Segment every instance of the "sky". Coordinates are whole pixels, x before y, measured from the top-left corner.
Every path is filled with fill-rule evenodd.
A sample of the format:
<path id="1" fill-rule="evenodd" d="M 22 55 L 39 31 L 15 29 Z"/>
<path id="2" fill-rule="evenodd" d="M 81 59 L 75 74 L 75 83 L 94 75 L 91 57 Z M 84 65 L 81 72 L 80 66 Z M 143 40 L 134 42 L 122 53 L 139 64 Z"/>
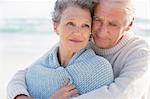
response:
<path id="1" fill-rule="evenodd" d="M 57 0 L 0 0 L 0 18 L 49 18 L 51 17 L 51 13 L 53 10 L 54 2 Z M 134 5 L 136 9 L 135 14 L 136 16 L 141 18 L 141 17 L 143 18 L 150 19 L 150 10 L 149 12 L 150 6 L 150 0 L 132 0 L 134 1 Z"/>

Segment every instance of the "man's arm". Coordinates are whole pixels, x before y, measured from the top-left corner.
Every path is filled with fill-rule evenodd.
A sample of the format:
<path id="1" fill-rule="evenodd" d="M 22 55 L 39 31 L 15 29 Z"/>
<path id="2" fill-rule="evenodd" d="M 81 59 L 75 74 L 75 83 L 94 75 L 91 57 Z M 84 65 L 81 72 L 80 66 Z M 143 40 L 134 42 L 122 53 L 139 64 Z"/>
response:
<path id="1" fill-rule="evenodd" d="M 149 60 L 150 60 L 149 56 L 149 52 L 147 51 L 138 51 L 139 55 L 137 57 L 136 53 L 137 54 L 136 52 L 129 56 L 125 63 L 123 68 L 121 70 L 119 76 L 115 78 L 114 82 L 108 86 L 104 86 L 96 90 L 80 96 L 78 97 L 72 98 L 75 99 L 110 99 L 142 99 L 143 94 L 145 93 L 149 86 L 149 80 L 148 82 L 149 74 Z"/>
<path id="2" fill-rule="evenodd" d="M 27 69 L 23 70 L 21 70 L 17 72 L 8 84 L 7 89 L 7 99 L 13 99 L 18 95 L 23 94 L 29 96 L 29 93 L 28 93 L 26 84 L 25 79 L 25 75 L 27 71 Z"/>
<path id="3" fill-rule="evenodd" d="M 25 77 L 27 70 L 27 69 L 23 70 L 21 70 L 17 72 L 8 84 L 7 89 L 7 99 L 13 99 L 17 96 L 20 95 L 24 95 L 29 96 L 29 94 L 27 90 L 27 85 L 26 84 Z M 30 68 L 30 66 L 38 64 L 42 64 L 45 65 L 45 61 L 44 61 L 47 57 L 53 48 L 49 50 L 45 53 L 45 54 L 38 59 L 32 64 L 28 67 L 27 68 Z M 54 47 L 55 49 L 55 46 L 58 46 L 58 44 L 55 44 Z"/>

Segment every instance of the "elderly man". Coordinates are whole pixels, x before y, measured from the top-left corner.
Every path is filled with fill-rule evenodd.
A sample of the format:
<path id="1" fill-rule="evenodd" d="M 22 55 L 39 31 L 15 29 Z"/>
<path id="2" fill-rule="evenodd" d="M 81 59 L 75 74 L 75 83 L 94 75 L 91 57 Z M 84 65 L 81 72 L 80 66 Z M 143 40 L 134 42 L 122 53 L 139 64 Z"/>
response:
<path id="1" fill-rule="evenodd" d="M 150 52 L 148 44 L 143 40 L 139 37 L 134 35 L 130 30 L 131 27 L 134 19 L 133 16 L 133 11 L 132 6 L 130 0 L 99 0 L 95 8 L 95 11 L 93 19 L 93 34 L 95 46 L 92 42 L 92 47 L 93 47 L 96 53 L 104 57 L 109 60 L 113 67 L 114 75 L 115 78 L 113 83 L 108 86 L 103 86 L 103 87 L 85 95 L 78 97 L 74 99 L 91 99 L 92 96 L 93 98 L 94 99 L 150 99 L 147 97 L 148 93 L 148 88 L 149 84 L 148 80 L 149 76 L 148 71 L 149 73 L 149 63 L 150 59 L 149 58 Z"/>
<path id="2" fill-rule="evenodd" d="M 149 77 L 149 55 L 150 57 L 149 45 L 142 39 L 131 32 L 131 27 L 134 20 L 133 14 L 133 10 L 131 5 L 130 0 L 99 0 L 97 1 L 93 1 L 96 3 L 95 8 L 95 12 L 93 18 L 93 42 L 90 42 L 91 47 L 94 49 L 97 54 L 102 56 L 106 58 L 111 64 L 113 68 L 114 74 L 114 82 L 107 86 L 104 86 L 96 90 L 80 96 L 76 97 L 73 98 L 76 99 L 147 99 L 149 83 L 148 79 Z M 26 71 L 20 71 L 16 76 L 20 76 L 20 78 L 24 78 L 25 72 Z M 20 88 L 24 89 L 25 92 L 19 93 L 27 95 L 25 88 L 26 88 L 25 84 L 20 87 Z M 13 93 L 10 87 L 8 87 L 8 94 L 13 94 Z M 13 80 L 11 83 L 10 81 L 10 86 L 14 84 Z M 20 81 L 21 83 L 25 81 Z M 16 96 L 18 95 L 17 93 Z M 28 99 L 30 98 L 25 98 Z"/>

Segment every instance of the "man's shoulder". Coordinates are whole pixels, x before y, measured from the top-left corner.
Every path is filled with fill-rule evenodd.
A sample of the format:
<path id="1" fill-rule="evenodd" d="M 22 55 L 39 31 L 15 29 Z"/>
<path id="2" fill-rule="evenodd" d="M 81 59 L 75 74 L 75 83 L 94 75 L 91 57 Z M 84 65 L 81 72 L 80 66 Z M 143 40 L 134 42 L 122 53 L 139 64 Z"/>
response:
<path id="1" fill-rule="evenodd" d="M 130 49 L 133 50 L 131 49 L 136 50 L 140 50 L 145 49 L 149 50 L 150 49 L 150 45 L 148 41 L 144 39 L 144 37 L 137 35 L 135 35 L 131 38 L 130 39 L 126 45 L 125 46 L 125 47 L 129 47 L 127 48 Z"/>
<path id="2" fill-rule="evenodd" d="M 136 36 L 134 36 L 131 38 L 130 39 L 126 45 L 120 50 L 120 54 L 125 56 L 123 57 L 126 57 L 127 56 L 129 60 L 130 58 L 134 59 L 138 58 L 138 59 L 142 58 L 147 57 L 150 55 L 150 45 L 143 37 L 135 35 Z"/>

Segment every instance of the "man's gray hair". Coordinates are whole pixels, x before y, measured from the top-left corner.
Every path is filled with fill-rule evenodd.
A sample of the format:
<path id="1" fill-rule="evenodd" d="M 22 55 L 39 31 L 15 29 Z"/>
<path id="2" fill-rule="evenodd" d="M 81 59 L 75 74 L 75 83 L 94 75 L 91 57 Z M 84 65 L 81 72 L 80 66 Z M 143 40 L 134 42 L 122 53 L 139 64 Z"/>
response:
<path id="1" fill-rule="evenodd" d="M 73 6 L 78 7 L 89 10 L 92 16 L 93 12 L 93 5 L 92 0 L 57 0 L 54 7 L 54 10 L 52 14 L 52 21 L 55 22 L 59 22 L 61 18 L 61 16 L 64 10 L 68 7 L 72 7 Z"/>
<path id="2" fill-rule="evenodd" d="M 110 3 L 108 4 L 113 7 L 117 7 L 119 10 L 119 8 L 124 10 L 127 14 L 132 15 L 134 14 L 134 9 L 135 11 L 133 4 L 133 0 L 94 0 L 92 1 L 96 4 L 100 4 L 104 2 Z"/>
<path id="3" fill-rule="evenodd" d="M 104 3 L 102 2 L 107 3 L 111 6 L 109 7 L 115 7 L 122 10 L 126 13 L 127 17 L 127 20 L 133 19 L 131 18 L 134 16 L 134 12 L 135 10 L 133 4 L 133 0 L 93 0 L 93 1 L 95 5 L 96 8 L 96 5 L 101 4 L 102 4 Z"/>

